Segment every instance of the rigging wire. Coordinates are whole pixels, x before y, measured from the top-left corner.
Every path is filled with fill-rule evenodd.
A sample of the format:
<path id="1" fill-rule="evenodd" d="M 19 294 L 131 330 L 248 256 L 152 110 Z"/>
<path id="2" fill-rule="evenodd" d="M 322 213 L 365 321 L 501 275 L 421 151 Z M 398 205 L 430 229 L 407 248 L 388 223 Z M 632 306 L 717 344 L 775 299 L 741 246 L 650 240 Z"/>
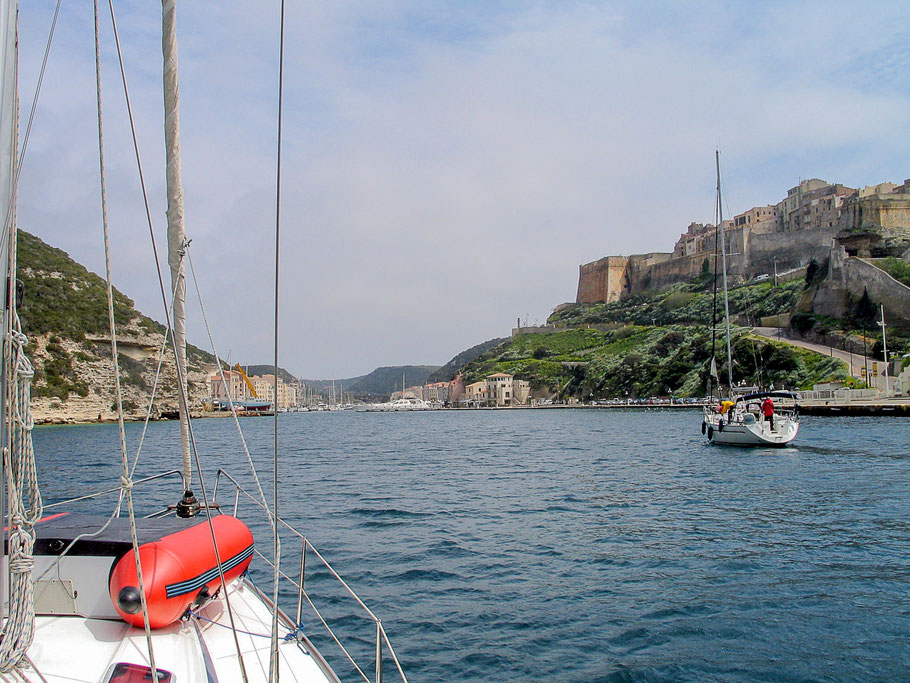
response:
<path id="1" fill-rule="evenodd" d="M 221 381 L 228 395 L 228 399 L 231 406 L 231 410 L 245 456 L 249 465 L 256 488 L 270 522 L 274 526 L 275 522 L 273 518 L 269 507 L 254 463 L 242 430 L 233 397 L 226 379 L 223 367 L 219 359 L 213 335 L 208 320 L 199 285 L 188 245 L 185 251 L 201 312 L 202 317 L 209 339 L 213 354 L 218 364 Z"/>
<path id="2" fill-rule="evenodd" d="M 54 36 L 62 0 L 58 0 L 55 9 L 49 32 L 41 67 L 32 102 L 26 128 L 15 169 L 11 191 L 11 196 L 15 197 L 17 193 L 20 174 L 24 160 L 37 107 L 39 97 Z M 8 207 L 3 227 L 2 239 L 5 241 L 12 226 L 13 220 L 14 202 L 11 201 Z"/>
<path id="3" fill-rule="evenodd" d="M 719 248 L 719 237 L 722 227 L 718 218 L 718 202 L 715 197 L 714 215 L 715 233 L 715 249 L 714 258 L 713 281 L 712 322 L 711 326 L 712 336 L 711 347 L 712 351 L 709 369 L 708 392 L 709 396 L 713 397 L 713 393 L 712 378 L 719 380 L 717 373 L 716 358 L 717 306 L 718 278 Z"/>
<path id="4" fill-rule="evenodd" d="M 125 67 L 113 4 L 113 0 L 109 0 L 109 5 L 114 37 L 118 58 L 127 110 L 140 183 L 159 285 L 173 345 L 180 400 L 184 409 L 188 406 L 185 377 L 178 356 L 163 277 L 154 231 L 150 205 L 139 149 L 138 140 L 125 71 Z M 234 634 L 235 647 L 243 680 L 248 680 L 239 642 L 235 629 L 234 616 L 224 576 L 223 567 L 212 523 L 211 510 L 207 503 L 208 499 L 202 473 L 201 464 L 191 421 L 187 420 L 190 444 L 200 482 L 200 490 L 202 494 L 208 525 L 216 556 L 219 577 L 224 592 L 226 607 Z M 163 11 L 168 0 L 162 0 Z"/>
<path id="5" fill-rule="evenodd" d="M 276 681 L 279 677 L 278 646 L 278 600 L 281 557 L 279 531 L 277 520 L 279 516 L 278 483 L 278 405 L 279 317 L 279 288 L 281 177 L 282 128 L 285 44 L 285 0 L 280 1 L 280 30 L 279 53 L 276 172 L 275 239 L 274 330 L 274 414 L 273 489 L 274 507 L 273 542 L 275 557 L 273 577 L 273 601 L 271 654 L 269 668 L 269 681 Z"/>
<path id="6" fill-rule="evenodd" d="M 100 183 L 100 188 L 108 313 L 111 338 L 112 361 L 115 379 L 115 391 L 122 463 L 121 490 L 125 493 L 129 518 L 133 555 L 136 568 L 145 634 L 152 674 L 157 681 L 157 670 L 149 620 L 148 603 L 139 552 L 139 546 L 132 492 L 123 416 L 122 394 L 116 336 L 116 326 L 114 312 L 113 287 L 111 277 L 109 231 L 106 197 L 106 186 L 103 145 L 103 128 L 100 53 L 100 40 L 98 0 L 93 0 L 95 63 Z"/>

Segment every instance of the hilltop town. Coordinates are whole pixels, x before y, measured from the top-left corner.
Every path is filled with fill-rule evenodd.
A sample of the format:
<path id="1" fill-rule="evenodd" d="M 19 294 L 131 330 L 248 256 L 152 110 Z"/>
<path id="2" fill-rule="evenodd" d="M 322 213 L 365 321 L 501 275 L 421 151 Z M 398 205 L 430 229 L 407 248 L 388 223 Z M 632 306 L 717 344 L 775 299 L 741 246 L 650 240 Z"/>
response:
<path id="1" fill-rule="evenodd" d="M 910 259 L 910 179 L 899 185 L 889 182 L 857 189 L 815 178 L 799 182 L 778 204 L 754 207 L 723 222 L 722 227 L 728 254 L 727 271 L 735 281 L 805 269 L 811 262 L 828 263 L 831 289 L 815 302 L 821 312 L 839 317 L 846 298 L 860 299 L 864 286 L 872 299 L 885 305 L 889 318 L 910 325 L 910 309 L 903 290 L 894 287 L 876 266 L 876 259 L 891 257 Z M 711 224 L 691 223 L 677 241 L 672 252 L 608 256 L 580 266 L 576 303 L 614 302 L 637 293 L 662 290 L 675 283 L 688 281 L 707 271 L 713 271 L 717 229 Z"/>

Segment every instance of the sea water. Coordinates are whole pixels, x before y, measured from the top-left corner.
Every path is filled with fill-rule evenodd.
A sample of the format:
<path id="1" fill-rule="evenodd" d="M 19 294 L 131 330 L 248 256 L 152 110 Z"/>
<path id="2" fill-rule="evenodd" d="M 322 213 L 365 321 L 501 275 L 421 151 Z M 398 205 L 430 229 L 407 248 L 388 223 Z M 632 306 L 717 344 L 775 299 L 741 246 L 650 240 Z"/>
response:
<path id="1" fill-rule="evenodd" d="M 410 681 L 821 681 L 910 679 L 910 420 L 903 418 L 805 418 L 794 446 L 786 449 L 744 449 L 705 445 L 697 411 L 605 409 L 585 410 L 445 411 L 410 413 L 308 413 L 279 415 L 279 511 L 319 549 L 381 620 Z M 119 484 L 120 450 L 116 425 L 38 428 L 34 436 L 45 500 L 51 502 Z M 310 555 L 307 561 L 307 588 L 340 632 L 372 681 L 375 626 L 353 607 Z M 195 420 L 194 433 L 210 497 L 216 469 L 223 467 L 255 491 L 232 419 Z M 180 466 L 179 433 L 174 422 L 150 425 L 135 478 Z M 272 418 L 240 420 L 268 500 L 272 498 Z M 303 628 L 344 678 L 353 672 L 305 609 Z M 176 502 L 181 484 L 174 477 L 136 486 L 136 496 L 149 503 Z M 282 569 L 296 578 L 301 557 L 298 539 L 282 535 Z M 271 554 L 268 525 L 252 522 L 259 548 Z M 127 425 L 130 456 L 135 455 L 142 425 Z M 231 510 L 235 495 L 222 479 L 217 500 Z M 260 561 L 252 576 L 267 590 L 271 569 Z M 296 591 L 282 590 L 282 607 L 294 614 Z M 242 496 L 239 515 L 253 515 L 256 506 Z M 93 503 L 101 511 L 111 508 L 111 496 Z M 385 680 L 396 680 L 386 653 Z"/>

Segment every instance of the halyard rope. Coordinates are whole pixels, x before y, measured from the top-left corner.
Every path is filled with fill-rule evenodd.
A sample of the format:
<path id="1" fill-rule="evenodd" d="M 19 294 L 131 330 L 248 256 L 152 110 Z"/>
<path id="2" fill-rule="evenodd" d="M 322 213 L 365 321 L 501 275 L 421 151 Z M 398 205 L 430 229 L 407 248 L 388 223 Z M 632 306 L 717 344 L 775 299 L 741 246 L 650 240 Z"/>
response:
<path id="1" fill-rule="evenodd" d="M 11 672 L 20 664 L 34 637 L 35 620 L 34 605 L 34 586 L 31 577 L 34 561 L 32 554 L 36 536 L 34 527 L 42 515 L 42 502 L 38 486 L 34 451 L 31 434 L 34 424 L 30 409 L 30 387 L 34 370 L 24 351 L 28 340 L 19 330 L 19 322 L 13 308 L 15 327 L 11 334 L 14 357 L 11 381 L 12 390 L 10 413 L 11 448 L 6 462 L 9 492 L 9 523 L 8 546 L 10 579 L 9 590 L 9 615 L 0 644 L 0 672 Z"/>
<path id="2" fill-rule="evenodd" d="M 221 381 L 226 391 L 235 423 L 247 461 L 250 467 L 252 476 L 258 493 L 270 522 L 274 526 L 275 522 L 272 516 L 272 512 L 268 505 L 254 464 L 240 424 L 232 394 L 224 372 L 224 368 L 219 359 L 215 343 L 207 317 L 200 289 L 193 264 L 188 243 L 184 249 L 199 303 L 202 317 L 209 339 L 213 354 L 218 364 Z"/>

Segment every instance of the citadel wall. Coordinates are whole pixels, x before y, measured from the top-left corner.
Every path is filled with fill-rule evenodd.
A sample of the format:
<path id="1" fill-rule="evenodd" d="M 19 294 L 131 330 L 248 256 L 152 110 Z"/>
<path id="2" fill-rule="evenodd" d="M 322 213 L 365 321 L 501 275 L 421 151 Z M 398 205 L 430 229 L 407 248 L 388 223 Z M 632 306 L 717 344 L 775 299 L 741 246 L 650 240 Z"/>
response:
<path id="1" fill-rule="evenodd" d="M 846 233 L 870 233 L 878 251 L 902 254 L 910 243 L 910 179 L 899 186 L 893 183 L 883 183 L 858 190 L 816 179 L 810 179 L 789 190 L 787 197 L 776 205 L 757 207 L 724 222 L 728 274 L 737 280 L 804 267 L 812 260 L 821 261 L 830 257 L 837 236 Z M 580 266 L 577 303 L 612 302 L 633 293 L 659 289 L 697 277 L 706 266 L 713 273 L 716 232 L 715 226 L 692 223 L 676 244 L 673 252 L 608 257 Z M 854 266 L 848 266 L 849 273 L 859 272 Z"/>
<path id="2" fill-rule="evenodd" d="M 628 287 L 626 272 L 628 261 L 624 256 L 608 256 L 597 261 L 579 266 L 579 281 L 576 302 L 581 303 L 610 302 L 618 301 Z"/>

